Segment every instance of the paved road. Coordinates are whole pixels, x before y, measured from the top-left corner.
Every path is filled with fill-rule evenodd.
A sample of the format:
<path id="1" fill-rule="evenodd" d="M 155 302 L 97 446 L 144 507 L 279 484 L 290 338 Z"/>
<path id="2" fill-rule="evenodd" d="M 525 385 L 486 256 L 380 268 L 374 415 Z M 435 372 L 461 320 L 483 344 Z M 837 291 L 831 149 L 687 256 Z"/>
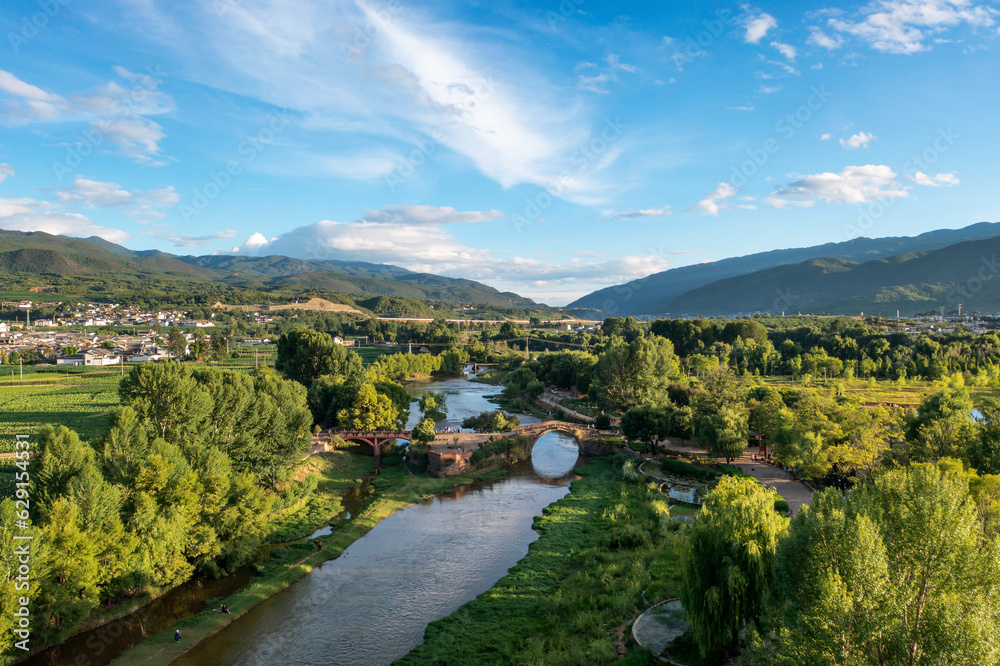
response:
<path id="1" fill-rule="evenodd" d="M 781 497 L 788 503 L 790 515 L 795 516 L 801 507 L 810 503 L 813 491 L 804 483 L 795 479 L 792 474 L 784 471 L 780 468 L 766 463 L 754 462 L 749 451 L 732 463 L 737 467 L 763 484 L 776 490 Z M 690 455 L 707 457 L 705 450 L 691 445 L 683 445 L 672 441 L 664 444 L 668 448 Z"/>

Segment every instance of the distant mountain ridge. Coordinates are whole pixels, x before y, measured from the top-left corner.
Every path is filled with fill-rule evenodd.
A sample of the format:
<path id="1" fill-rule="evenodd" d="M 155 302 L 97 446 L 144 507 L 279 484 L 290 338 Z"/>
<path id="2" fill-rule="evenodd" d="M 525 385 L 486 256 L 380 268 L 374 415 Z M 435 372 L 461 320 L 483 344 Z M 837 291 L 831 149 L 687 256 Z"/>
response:
<path id="1" fill-rule="evenodd" d="M 812 259 L 798 264 L 778 266 L 754 273 L 718 281 L 685 293 L 668 304 L 671 313 L 679 315 L 722 315 L 761 311 L 797 313 L 866 314 L 886 316 L 907 315 L 944 308 L 954 312 L 960 303 L 964 311 L 1000 312 L 1000 235 L 991 238 L 968 241 L 925 252 L 912 252 L 865 262 L 854 262 L 837 258 Z"/>
<path id="2" fill-rule="evenodd" d="M 226 255 L 192 256 L 176 256 L 156 250 L 134 251 L 98 237 L 82 239 L 44 233 L 0 230 L 0 273 L 87 279 L 139 284 L 151 279 L 198 283 L 212 283 L 244 288 L 299 287 L 336 291 L 351 295 L 405 297 L 507 307 L 538 307 L 533 301 L 512 292 L 504 292 L 475 281 L 414 272 L 392 265 L 330 260 L 310 261 L 281 256 L 245 257 Z"/>
<path id="3" fill-rule="evenodd" d="M 680 314 L 676 307 L 695 308 L 689 299 L 681 300 L 682 296 L 718 281 L 751 274 L 783 265 L 795 265 L 809 260 L 829 257 L 861 263 L 871 260 L 905 254 L 932 251 L 962 242 L 992 238 L 1000 235 L 1000 223 L 981 222 L 961 229 L 945 229 L 928 232 L 913 237 L 862 238 L 804 248 L 782 249 L 667 270 L 635 281 L 598 290 L 571 303 L 567 307 L 592 308 L 619 316 L 634 314 Z M 704 314 L 711 312 L 722 313 L 713 303 L 704 303 Z M 747 306 L 729 312 L 744 312 L 755 310 Z"/>

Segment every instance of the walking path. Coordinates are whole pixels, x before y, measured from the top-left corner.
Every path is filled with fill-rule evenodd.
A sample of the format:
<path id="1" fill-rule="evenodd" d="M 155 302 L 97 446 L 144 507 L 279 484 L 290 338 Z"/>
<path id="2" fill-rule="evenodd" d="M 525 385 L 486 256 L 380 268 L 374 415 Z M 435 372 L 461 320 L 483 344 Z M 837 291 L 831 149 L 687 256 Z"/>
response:
<path id="1" fill-rule="evenodd" d="M 803 482 L 795 479 L 793 475 L 776 466 L 763 462 L 753 460 L 749 451 L 745 451 L 743 455 L 731 464 L 757 480 L 764 485 L 774 489 L 788 503 L 790 515 L 794 517 L 802 506 L 810 503 L 812 498 L 813 490 Z M 660 443 L 665 447 L 686 454 L 708 458 L 706 451 L 699 447 L 680 444 L 671 440 Z"/>

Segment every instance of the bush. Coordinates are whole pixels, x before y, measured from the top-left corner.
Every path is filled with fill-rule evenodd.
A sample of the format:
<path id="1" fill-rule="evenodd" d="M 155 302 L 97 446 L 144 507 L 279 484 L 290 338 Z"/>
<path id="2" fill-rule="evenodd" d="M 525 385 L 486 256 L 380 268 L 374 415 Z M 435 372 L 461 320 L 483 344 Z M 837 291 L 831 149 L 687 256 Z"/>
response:
<path id="1" fill-rule="evenodd" d="M 788 504 L 784 499 L 780 499 L 775 501 L 775 511 L 780 513 L 787 514 L 791 511 Z"/>
<path id="2" fill-rule="evenodd" d="M 664 471 L 680 475 L 690 477 L 705 482 L 711 481 L 717 478 L 720 474 L 713 470 L 700 467 L 696 465 L 679 460 L 673 459 L 666 459 L 661 462 L 661 466 Z"/>
<path id="3" fill-rule="evenodd" d="M 597 416 L 594 423 L 596 428 L 600 430 L 606 431 L 611 429 L 612 424 L 611 417 L 606 414 L 602 414 Z"/>

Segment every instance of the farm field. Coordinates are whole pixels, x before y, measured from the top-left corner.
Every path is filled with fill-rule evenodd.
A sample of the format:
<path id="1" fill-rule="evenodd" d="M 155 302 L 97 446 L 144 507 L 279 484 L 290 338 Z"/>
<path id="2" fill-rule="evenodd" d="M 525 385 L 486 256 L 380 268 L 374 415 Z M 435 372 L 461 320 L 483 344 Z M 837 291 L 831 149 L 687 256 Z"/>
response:
<path id="1" fill-rule="evenodd" d="M 44 381 L 21 385 L 0 385 L 0 453 L 9 453 L 13 451 L 14 436 L 18 434 L 33 434 L 44 424 L 63 425 L 77 432 L 83 440 L 89 441 L 99 436 L 108 426 L 108 411 L 119 404 L 118 389 L 120 375 L 101 372 L 66 376 L 42 376 Z M 32 379 L 39 378 L 36 374 Z"/>

